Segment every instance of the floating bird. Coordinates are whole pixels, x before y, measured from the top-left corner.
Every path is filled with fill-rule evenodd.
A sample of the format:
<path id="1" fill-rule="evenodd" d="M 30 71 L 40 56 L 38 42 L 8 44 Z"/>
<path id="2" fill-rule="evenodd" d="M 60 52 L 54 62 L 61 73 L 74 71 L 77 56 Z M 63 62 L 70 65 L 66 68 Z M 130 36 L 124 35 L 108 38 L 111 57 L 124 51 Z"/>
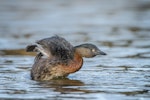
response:
<path id="1" fill-rule="evenodd" d="M 54 37 L 46 38 L 45 38 L 36 42 L 35 44 L 26 46 L 26 51 L 29 52 L 37 52 L 34 63 L 31 70 L 31 78 L 34 80 L 44 81 L 45 80 L 49 80 L 62 78 L 66 78 L 68 75 L 77 71 L 82 67 L 83 63 L 83 57 L 87 58 L 91 58 L 96 56 L 97 55 L 106 55 L 106 53 L 105 53 L 99 49 L 95 45 L 88 43 L 75 46 L 71 45 L 68 41 L 63 38 L 59 36 L 52 36 Z"/>

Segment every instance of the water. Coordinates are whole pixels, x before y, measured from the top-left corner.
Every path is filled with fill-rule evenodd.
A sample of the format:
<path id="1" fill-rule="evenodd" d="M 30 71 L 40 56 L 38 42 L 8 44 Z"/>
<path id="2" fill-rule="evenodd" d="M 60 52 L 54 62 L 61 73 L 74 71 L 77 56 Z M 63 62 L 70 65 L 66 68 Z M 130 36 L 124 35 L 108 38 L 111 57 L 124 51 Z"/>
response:
<path id="1" fill-rule="evenodd" d="M 150 25 L 150 2 L 147 0 L 94 0 L 77 0 L 73 1 L 65 0 L 58 1 L 54 0 L 46 1 L 40 0 L 36 1 L 32 0 L 24 0 L 26 1 L 15 0 L 11 1 L 1 0 L 0 7 L 0 72 L 0 99 L 35 99 L 78 100 L 142 100 L 150 100 Z M 41 82 L 30 80 L 30 72 L 34 59 L 34 54 L 30 53 L 26 53 L 24 49 L 27 45 L 45 37 L 49 37 L 56 34 L 65 38 L 74 45 L 76 45 L 89 42 L 97 45 L 100 49 L 108 54 L 107 56 L 98 56 L 94 58 L 84 59 L 84 64 L 81 70 L 69 76 L 68 79 L 62 80 L 55 80 L 48 82 Z"/>

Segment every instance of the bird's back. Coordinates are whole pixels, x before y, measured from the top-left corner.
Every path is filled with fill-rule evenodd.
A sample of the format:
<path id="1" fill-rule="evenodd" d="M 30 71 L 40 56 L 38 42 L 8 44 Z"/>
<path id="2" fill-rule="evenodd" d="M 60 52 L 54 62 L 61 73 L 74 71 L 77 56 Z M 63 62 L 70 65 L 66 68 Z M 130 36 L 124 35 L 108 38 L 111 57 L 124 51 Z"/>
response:
<path id="1" fill-rule="evenodd" d="M 43 39 L 39 41 L 36 42 L 41 45 L 49 51 L 52 55 L 53 56 L 57 58 L 61 58 L 59 59 L 62 60 L 73 59 L 74 51 L 74 49 L 72 45 L 67 41 L 63 38 L 58 36 L 54 36 L 52 37 Z"/>
<path id="2" fill-rule="evenodd" d="M 74 53 L 74 49 L 72 45 L 67 41 L 63 38 L 58 36 L 54 36 L 52 37 L 43 39 L 36 42 L 36 45 L 30 45 L 27 47 L 27 51 L 37 51 L 41 53 L 43 54 L 41 55 L 47 55 L 49 58 L 50 59 L 56 58 L 55 59 L 65 62 L 63 61 L 69 61 L 67 60 L 73 59 Z"/>

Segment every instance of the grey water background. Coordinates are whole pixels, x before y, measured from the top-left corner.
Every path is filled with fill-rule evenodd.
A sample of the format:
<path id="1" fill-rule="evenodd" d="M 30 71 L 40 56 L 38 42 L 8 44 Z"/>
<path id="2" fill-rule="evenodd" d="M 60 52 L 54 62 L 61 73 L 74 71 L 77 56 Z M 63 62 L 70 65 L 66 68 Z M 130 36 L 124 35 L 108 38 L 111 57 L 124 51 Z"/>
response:
<path id="1" fill-rule="evenodd" d="M 150 0 L 0 0 L 0 100 L 7 99 L 38 99 L 61 100 L 150 100 Z M 33 63 L 35 54 L 27 53 L 24 50 L 27 45 L 43 38 L 52 36 L 56 34 L 65 38 L 74 45 L 77 45 L 83 43 L 92 43 L 98 46 L 100 49 L 108 54 L 107 56 L 98 56 L 94 58 L 84 59 L 84 64 L 81 70 L 69 76 L 67 80 L 55 80 L 48 82 L 38 82 L 30 79 L 30 70 Z"/>

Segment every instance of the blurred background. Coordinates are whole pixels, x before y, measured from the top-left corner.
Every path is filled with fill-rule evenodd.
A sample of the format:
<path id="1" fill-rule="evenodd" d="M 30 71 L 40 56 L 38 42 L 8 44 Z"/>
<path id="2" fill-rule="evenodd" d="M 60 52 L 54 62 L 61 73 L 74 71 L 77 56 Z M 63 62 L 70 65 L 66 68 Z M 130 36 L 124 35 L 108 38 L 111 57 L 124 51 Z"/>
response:
<path id="1" fill-rule="evenodd" d="M 91 0 L 59 0 L 28 0 L 24 1 L 20 0 L 1 0 L 0 7 L 0 45 L 0 49 L 24 48 L 28 44 L 35 41 L 35 40 L 54 35 L 60 35 L 72 42 L 76 42 L 85 41 L 85 42 L 92 41 L 103 41 L 105 42 L 115 40 L 131 40 L 135 40 L 135 38 L 140 36 L 149 38 L 150 16 L 149 10 L 150 8 L 150 0 Z"/>
<path id="2" fill-rule="evenodd" d="M 56 99 L 81 99 L 113 100 L 149 100 L 150 98 L 150 49 L 150 0 L 0 0 L 0 81 L 0 98 L 6 99 L 10 98 L 39 99 L 45 99 L 49 98 Z M 68 81 L 45 83 L 40 83 L 30 80 L 29 73 L 34 60 L 34 54 L 24 52 L 26 47 L 26 46 L 40 39 L 53 36 L 54 35 L 58 35 L 63 37 L 69 41 L 74 45 L 77 45 L 83 43 L 92 43 L 97 45 L 100 49 L 108 54 L 106 57 L 98 57 L 91 59 L 86 59 L 83 68 L 78 72 L 70 76 Z"/>

